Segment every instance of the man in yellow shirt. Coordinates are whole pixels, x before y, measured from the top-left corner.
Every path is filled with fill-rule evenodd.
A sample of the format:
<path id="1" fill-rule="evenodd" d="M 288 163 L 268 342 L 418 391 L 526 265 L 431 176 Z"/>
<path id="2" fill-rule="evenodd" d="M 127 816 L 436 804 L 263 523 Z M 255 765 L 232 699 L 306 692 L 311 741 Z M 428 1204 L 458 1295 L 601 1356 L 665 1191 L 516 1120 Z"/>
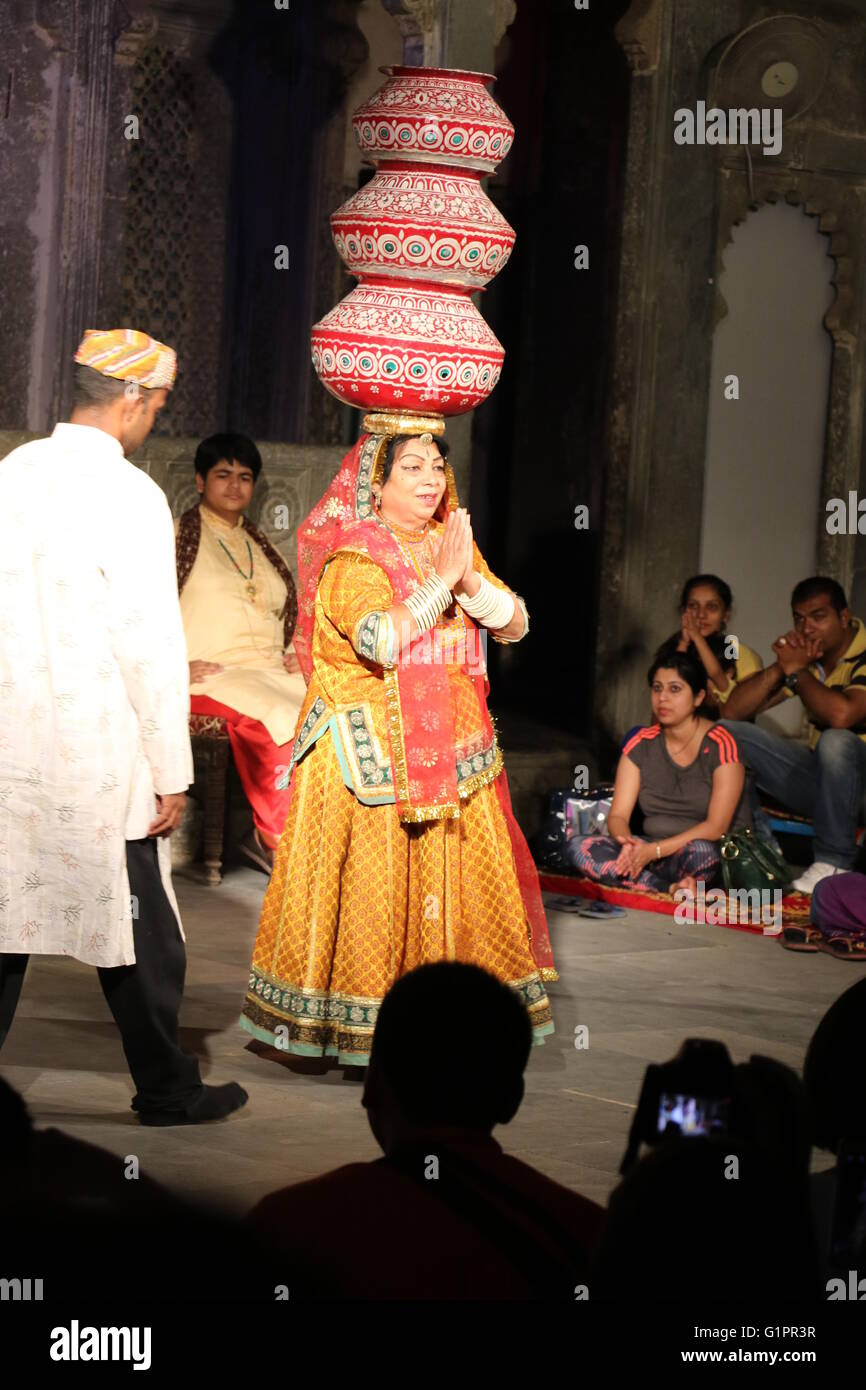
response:
<path id="1" fill-rule="evenodd" d="M 244 517 L 263 463 L 254 441 L 240 434 L 216 434 L 199 444 L 194 464 L 200 504 L 189 509 L 176 523 L 178 588 L 190 668 L 191 712 L 225 718 L 238 772 L 253 813 L 254 830 L 240 847 L 254 863 L 269 873 L 288 809 L 288 790 L 281 786 L 290 763 L 295 724 L 307 688 L 291 644 L 298 610 L 294 580 L 285 562 L 264 535 Z"/>
<path id="2" fill-rule="evenodd" d="M 726 703 L 726 722 L 748 720 L 797 694 L 807 710 L 810 729 L 808 748 L 796 741 L 779 738 L 745 721 L 729 724 L 759 787 L 798 814 L 812 818 L 815 832 L 814 862 L 791 886 L 807 894 L 824 878 L 852 867 L 856 856 L 856 830 L 866 778 L 866 630 L 860 620 L 851 615 L 843 589 L 835 580 L 819 576 L 800 581 L 792 593 L 793 628 L 774 643 L 775 663 L 736 686 Z"/>

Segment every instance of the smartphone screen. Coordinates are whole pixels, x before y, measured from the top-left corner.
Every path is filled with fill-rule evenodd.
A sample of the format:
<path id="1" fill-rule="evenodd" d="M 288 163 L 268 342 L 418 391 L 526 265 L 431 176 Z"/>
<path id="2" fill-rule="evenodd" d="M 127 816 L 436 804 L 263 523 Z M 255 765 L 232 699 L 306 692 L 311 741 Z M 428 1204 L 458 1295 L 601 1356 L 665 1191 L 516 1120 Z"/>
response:
<path id="1" fill-rule="evenodd" d="M 658 1134 L 677 1133 L 683 1137 L 698 1137 L 726 1133 L 728 1129 L 728 1115 L 730 1103 L 729 1098 L 690 1095 L 662 1092 L 660 1098 L 657 1125 Z"/>
<path id="2" fill-rule="evenodd" d="M 836 1169 L 836 1193 L 831 1238 L 830 1260 L 833 1267 L 848 1268 L 866 1250 L 866 1148 L 861 1144 L 843 1144 L 840 1149 Z"/>

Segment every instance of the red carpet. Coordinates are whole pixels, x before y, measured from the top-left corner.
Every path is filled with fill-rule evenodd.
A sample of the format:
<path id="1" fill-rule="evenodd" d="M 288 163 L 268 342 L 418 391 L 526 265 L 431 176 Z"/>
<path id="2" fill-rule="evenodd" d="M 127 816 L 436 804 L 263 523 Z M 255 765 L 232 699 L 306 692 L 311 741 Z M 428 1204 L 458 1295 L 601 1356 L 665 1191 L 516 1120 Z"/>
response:
<path id="1" fill-rule="evenodd" d="M 670 895 L 633 888 L 605 886 L 575 875 L 546 872 L 540 869 L 539 878 L 543 890 L 565 896 L 601 900 L 626 908 L 634 908 L 663 914 L 673 917 L 677 909 L 677 904 Z M 738 919 L 738 904 L 725 902 L 723 909 L 716 906 L 709 890 L 706 910 L 710 918 L 709 923 L 699 904 L 695 913 L 695 923 L 720 926 L 761 935 L 777 936 L 782 926 L 805 924 L 809 921 L 809 897 L 798 893 L 792 893 L 782 899 L 782 924 L 765 925 Z M 728 917 L 732 920 L 714 920 L 714 917 Z M 771 912 L 768 904 L 767 915 Z"/>

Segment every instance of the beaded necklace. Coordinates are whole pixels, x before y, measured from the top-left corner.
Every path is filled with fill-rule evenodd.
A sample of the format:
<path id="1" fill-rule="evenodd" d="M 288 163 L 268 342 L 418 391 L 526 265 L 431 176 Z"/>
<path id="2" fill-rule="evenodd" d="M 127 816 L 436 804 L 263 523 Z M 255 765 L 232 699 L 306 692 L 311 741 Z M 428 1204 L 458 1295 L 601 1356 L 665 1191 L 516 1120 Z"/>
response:
<path id="1" fill-rule="evenodd" d="M 243 571 L 221 538 L 217 537 L 218 543 L 228 557 L 234 567 L 245 581 L 246 592 L 250 599 L 254 600 L 258 591 L 253 581 L 254 561 L 249 539 L 245 538 L 250 567 L 250 575 L 245 575 Z"/>

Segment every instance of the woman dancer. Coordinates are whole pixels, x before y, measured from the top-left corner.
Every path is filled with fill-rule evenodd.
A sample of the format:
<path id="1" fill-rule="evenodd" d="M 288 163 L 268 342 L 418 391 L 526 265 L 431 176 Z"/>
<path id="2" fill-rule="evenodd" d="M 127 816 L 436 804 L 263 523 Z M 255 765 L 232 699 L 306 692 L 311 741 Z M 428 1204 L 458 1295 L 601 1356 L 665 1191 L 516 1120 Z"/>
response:
<path id="1" fill-rule="evenodd" d="M 619 763 L 606 835 L 576 837 L 567 843 L 567 854 L 574 867 L 591 879 L 613 885 L 636 886 L 673 894 L 679 888 L 695 895 L 698 876 L 709 886 L 718 881 L 720 866 L 718 842 L 730 828 L 739 829 L 750 824 L 744 769 L 733 736 L 701 714 L 706 695 L 706 675 L 700 662 L 689 652 L 678 652 L 665 645 L 648 672 L 655 725 L 635 730 L 625 743 Z M 637 804 L 643 814 L 643 837 L 632 834 L 629 823 Z"/>
<path id="2" fill-rule="evenodd" d="M 502 759 L 486 705 L 487 683 L 479 639 L 479 624 L 501 641 L 519 641 L 529 626 L 524 603 L 490 572 L 473 541 L 468 513 L 460 509 L 444 449 L 428 433 L 406 437 L 362 436 L 326 494 L 299 530 L 299 616 L 294 645 L 309 684 L 294 738 L 288 815 L 265 898 L 241 1023 L 255 1037 L 301 1055 L 336 1055 L 342 1063 L 366 1065 L 379 1004 L 395 978 L 425 962 L 452 958 L 481 965 L 516 990 L 529 1011 L 536 1041 L 554 1029 L 543 981 L 556 979 L 535 868 L 511 810 Z M 440 1028 L 462 1028 L 471 1046 L 474 1020 L 430 1017 L 430 1046 Z"/>

